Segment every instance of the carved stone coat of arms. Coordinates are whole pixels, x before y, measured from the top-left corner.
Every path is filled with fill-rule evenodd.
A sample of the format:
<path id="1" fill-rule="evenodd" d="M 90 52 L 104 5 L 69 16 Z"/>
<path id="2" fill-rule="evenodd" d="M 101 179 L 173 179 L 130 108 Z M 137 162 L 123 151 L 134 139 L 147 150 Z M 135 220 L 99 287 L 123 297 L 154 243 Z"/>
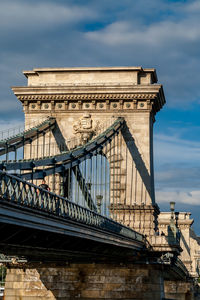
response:
<path id="1" fill-rule="evenodd" d="M 80 137 L 82 143 L 86 143 L 87 142 L 94 136 L 95 136 L 99 128 L 99 122 L 97 121 L 92 120 L 91 115 L 89 114 L 84 114 L 78 121 L 74 123 L 73 128 L 76 135 L 77 133 Z"/>

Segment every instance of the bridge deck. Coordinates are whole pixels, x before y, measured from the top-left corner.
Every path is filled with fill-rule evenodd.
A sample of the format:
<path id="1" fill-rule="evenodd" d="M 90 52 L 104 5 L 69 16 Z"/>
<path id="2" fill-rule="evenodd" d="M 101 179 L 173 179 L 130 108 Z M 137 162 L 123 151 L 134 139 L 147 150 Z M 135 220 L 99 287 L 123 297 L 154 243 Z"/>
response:
<path id="1" fill-rule="evenodd" d="M 51 253 L 51 256 L 58 256 L 59 253 L 66 256 L 80 254 L 85 255 L 89 253 L 94 256 L 106 256 L 121 255 L 125 252 L 134 255 L 135 251 L 144 249 L 145 245 L 145 239 L 143 235 L 138 233 L 133 230 L 95 212 L 70 201 L 64 198 L 25 181 L 15 176 L 0 171 L 0 227 L 1 231 L 0 244 L 2 251 L 7 253 L 25 255 L 25 253 L 29 256 L 47 256 L 46 252 Z"/>
<path id="2" fill-rule="evenodd" d="M 6 250 L 6 253 L 22 255 L 27 255 L 30 257 L 40 256 L 38 257 L 46 256 L 48 251 L 50 256 L 55 256 L 59 255 L 68 257 L 78 255 L 78 256 L 85 255 L 100 256 L 104 257 L 128 253 L 134 255 L 135 251 L 143 249 L 145 245 L 144 240 L 141 240 L 140 235 L 135 234 L 135 238 L 127 237 L 123 235 L 123 226 L 114 223 L 110 224 L 110 220 L 105 218 L 104 223 L 100 224 L 104 229 L 98 228 L 98 226 L 83 224 L 82 222 L 70 219 L 71 218 L 66 219 L 41 211 L 36 211 L 27 207 L 21 207 L 13 203 L 10 203 L 0 198 L 0 228 L 1 232 L 0 243 L 1 251 Z"/>

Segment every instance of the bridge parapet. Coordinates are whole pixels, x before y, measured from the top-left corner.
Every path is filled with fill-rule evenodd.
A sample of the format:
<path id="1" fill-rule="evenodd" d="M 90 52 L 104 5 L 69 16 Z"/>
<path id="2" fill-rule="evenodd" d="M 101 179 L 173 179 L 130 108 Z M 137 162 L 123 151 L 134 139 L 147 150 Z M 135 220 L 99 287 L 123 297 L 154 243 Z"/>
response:
<path id="1" fill-rule="evenodd" d="M 177 255 L 179 255 L 182 250 L 181 246 L 180 248 L 180 243 L 179 239 L 176 239 L 172 240 L 170 236 L 150 236 L 148 240 L 149 240 L 150 245 L 152 246 L 152 250 L 157 252 L 172 252 L 176 254 Z"/>
<path id="2" fill-rule="evenodd" d="M 10 175 L 5 172 L 0 171 L 0 227 L 10 223 L 15 227 L 16 225 L 16 234 L 19 232 L 17 228 L 21 226 L 21 230 L 27 230 L 30 226 L 32 230 L 38 230 L 38 225 L 41 232 L 39 236 L 43 233 L 48 232 L 54 233 L 52 232 L 62 233 L 63 237 L 63 228 L 65 228 L 65 234 L 69 237 L 71 236 L 83 239 L 89 240 L 101 241 L 102 244 L 106 243 L 115 244 L 115 246 L 120 246 L 136 250 L 140 250 L 145 248 L 146 239 L 143 235 L 111 219 L 101 215 L 97 212 L 91 210 L 72 202 L 65 198 L 55 194 L 40 187 L 36 186 L 21 179 L 16 176 Z M 47 243 L 45 240 L 42 246 L 45 248 Z M 0 246 L 4 247 L 2 241 L 0 241 Z M 28 243 L 25 248 L 30 247 Z M 56 249 L 60 247 L 56 244 Z M 9 241 L 11 247 L 12 241 Z M 29 256 L 32 255 L 30 250 Z M 10 235 L 7 231 L 6 235 Z M 19 238 L 17 243 L 20 243 Z M 10 227 L 8 226 L 8 231 Z"/>

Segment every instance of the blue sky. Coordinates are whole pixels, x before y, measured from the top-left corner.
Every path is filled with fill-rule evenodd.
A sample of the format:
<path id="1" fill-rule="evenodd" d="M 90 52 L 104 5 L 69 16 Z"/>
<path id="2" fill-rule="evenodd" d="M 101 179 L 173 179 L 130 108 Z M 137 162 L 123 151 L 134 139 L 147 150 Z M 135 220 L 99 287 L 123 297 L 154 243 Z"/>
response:
<path id="1" fill-rule="evenodd" d="M 130 0 L 119 1 L 115 0 L 68 0 L 58 1 L 44 0 L 8 0 L 0 2 L 0 72 L 1 76 L 0 85 L 0 123 L 1 129 L 21 123 L 23 119 L 23 112 L 20 104 L 12 93 L 10 86 L 25 85 L 26 80 L 21 71 L 38 67 L 105 66 L 141 66 L 145 68 L 156 67 L 159 81 L 163 84 L 167 103 L 161 112 L 157 113 L 154 131 L 156 199 L 162 209 L 168 209 L 170 201 L 176 201 L 178 211 L 191 211 L 195 221 L 194 228 L 200 234 L 200 222 L 199 218 L 200 208 L 200 124 L 199 120 L 200 110 L 200 29 L 199 25 L 200 13 L 200 1 L 147 0 L 134 1 Z"/>

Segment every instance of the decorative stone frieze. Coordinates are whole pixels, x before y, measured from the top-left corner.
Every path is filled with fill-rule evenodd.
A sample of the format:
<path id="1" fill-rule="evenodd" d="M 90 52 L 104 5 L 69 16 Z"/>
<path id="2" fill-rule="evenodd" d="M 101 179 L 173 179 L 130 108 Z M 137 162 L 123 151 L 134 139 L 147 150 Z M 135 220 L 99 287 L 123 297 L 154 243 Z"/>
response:
<path id="1" fill-rule="evenodd" d="M 42 110 L 71 111 L 76 110 L 80 111 L 87 110 L 106 110 L 110 111 L 111 110 L 115 111 L 118 110 L 122 111 L 139 110 L 143 110 L 152 111 L 154 104 L 154 100 L 156 99 L 156 95 L 147 95 L 143 98 L 139 97 L 134 97 L 134 99 L 128 98 L 128 97 L 123 99 L 118 97 L 105 99 L 109 97 L 101 98 L 96 98 L 94 101 L 95 95 L 91 98 L 92 99 L 84 97 L 80 100 L 73 95 L 73 97 L 62 97 L 63 99 L 51 96 L 51 97 L 47 95 L 43 95 L 39 98 L 42 100 L 38 100 L 38 97 L 31 96 L 18 96 L 18 99 L 23 103 L 24 109 L 32 111 Z"/>

